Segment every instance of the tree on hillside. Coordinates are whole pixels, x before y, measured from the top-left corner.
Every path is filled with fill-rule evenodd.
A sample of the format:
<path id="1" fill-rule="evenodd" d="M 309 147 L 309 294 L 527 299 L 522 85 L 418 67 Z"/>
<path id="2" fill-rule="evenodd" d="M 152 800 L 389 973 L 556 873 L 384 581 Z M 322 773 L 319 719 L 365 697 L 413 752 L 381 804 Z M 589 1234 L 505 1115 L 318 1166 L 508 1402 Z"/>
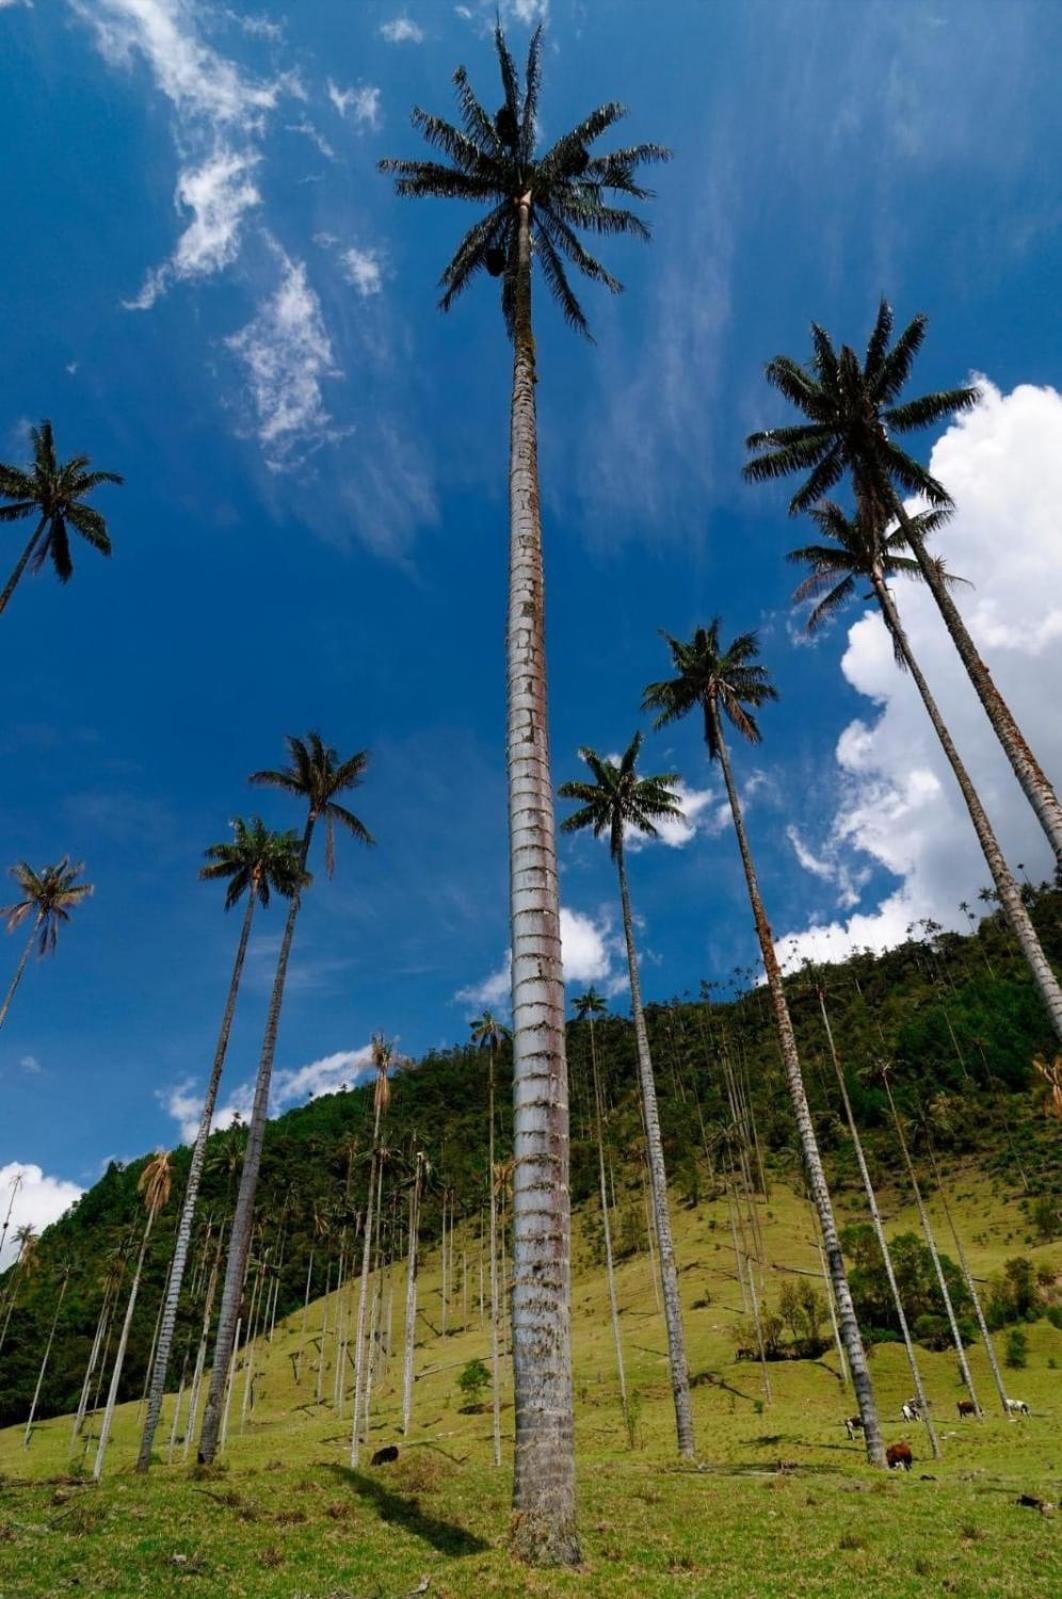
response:
<path id="1" fill-rule="evenodd" d="M 382 1168 L 381 1124 L 391 1100 L 390 1073 L 394 1065 L 394 1043 L 377 1034 L 372 1038 L 371 1055 L 375 1075 L 373 1090 L 373 1132 L 367 1201 L 363 1230 L 362 1259 L 355 1337 L 353 1416 L 351 1438 L 351 1467 L 358 1467 L 362 1431 L 367 1419 L 363 1413 L 365 1405 L 365 1325 L 373 1247 L 374 1227 L 379 1228 L 379 1190 L 381 1186 Z"/>
<path id="2" fill-rule="evenodd" d="M 951 508 L 947 490 L 897 442 L 897 437 L 971 410 L 980 394 L 972 385 L 899 402 L 926 334 L 928 318 L 917 314 L 892 343 L 893 312 L 882 299 L 863 362 L 849 345 L 836 350 L 827 332 L 812 324 L 813 357 L 808 367 L 780 355 L 766 365 L 767 380 L 808 419 L 804 424 L 752 433 L 746 446 L 757 453 L 745 466 L 745 477 L 756 482 L 798 473 L 808 475 L 789 503 L 791 515 L 814 506 L 850 472 L 857 503 L 890 523 L 895 517 L 938 607 L 956 649 L 1009 762 L 1052 847 L 1058 867 L 1062 870 L 1062 805 L 980 655 L 951 594 L 946 574 L 926 550 L 925 527 L 905 509 L 903 494 L 916 495 L 938 510 Z"/>
<path id="3" fill-rule="evenodd" d="M 159 1213 L 169 1201 L 172 1183 L 172 1169 L 169 1153 L 162 1151 L 146 1163 L 138 1179 L 137 1190 L 142 1199 L 146 1213 L 146 1219 L 115 1358 L 93 1469 L 93 1479 L 99 1481 L 102 1475 L 128 1345 L 130 1330 L 137 1301 L 145 1258 L 152 1229 Z"/>
<path id="4" fill-rule="evenodd" d="M 72 529 L 105 557 L 111 554 L 111 542 L 104 517 L 86 501 L 94 489 L 104 484 L 122 484 L 123 478 L 114 472 L 93 470 L 88 456 L 77 456 L 62 464 L 57 460 L 52 423 L 47 420 L 30 430 L 34 461 L 29 470 L 0 464 L 0 500 L 0 524 L 34 517 L 37 524 L 0 596 L 0 614 L 4 611 L 28 564 L 35 573 L 50 559 L 59 581 L 65 584 L 72 576 L 73 566 L 69 534 Z"/>
<path id="5" fill-rule="evenodd" d="M 790 552 L 788 559 L 811 568 L 793 596 L 797 602 L 816 599 L 807 624 L 810 632 L 857 594 L 857 580 L 867 580 L 880 608 L 899 666 L 910 671 L 936 734 L 956 778 L 1002 906 L 1058 1035 L 1062 1039 L 1062 988 L 1045 954 L 1017 882 L 1008 868 L 991 823 L 913 651 L 888 580 L 897 575 L 920 577 L 923 571 L 918 563 L 898 553 L 915 531 L 924 548 L 925 537 L 944 519 L 940 511 L 919 516 L 890 531 L 872 499 L 863 499 L 852 519 L 836 504 L 826 501 L 811 513 L 828 542 L 803 546 Z M 953 580 L 940 570 L 936 576 L 944 585 Z"/>
<path id="6" fill-rule="evenodd" d="M 622 919 L 626 946 L 655 1231 L 657 1240 L 679 1454 L 692 1459 L 694 1443 L 688 1369 L 655 1082 L 642 1001 L 625 851 L 625 835 L 630 831 L 652 839 L 658 837 L 657 821 L 683 816 L 674 785 L 678 777 L 673 771 L 648 777 L 639 773 L 637 763 L 643 740 L 637 732 L 618 761 L 604 758 L 586 746 L 579 752 L 594 781 L 576 780 L 560 785 L 559 796 L 578 802 L 580 808 L 565 819 L 562 831 L 573 832 L 590 828 L 596 838 L 606 834 L 618 876 Z"/>
<path id="7" fill-rule="evenodd" d="M 246 904 L 212 1065 L 193 1150 L 175 1242 L 149 1390 L 148 1406 L 137 1464 L 138 1472 L 147 1472 L 161 1409 L 199 1188 L 256 905 L 267 908 L 273 891 L 288 899 L 310 880 L 300 863 L 300 846 L 296 832 L 271 832 L 257 816 L 249 824 L 239 817 L 233 821 L 233 838 L 211 846 L 206 850 L 207 864 L 200 871 L 200 879 L 226 881 L 225 911 L 232 909 L 245 894 Z"/>
<path id="8" fill-rule="evenodd" d="M 638 181 L 639 167 L 668 157 L 659 145 L 641 144 L 594 156 L 589 147 L 623 116 L 623 106 L 607 103 L 564 132 L 544 153 L 536 151 L 542 34 L 532 34 L 523 84 L 499 25 L 494 38 L 505 98 L 492 118 L 474 94 L 463 66 L 454 75 L 462 127 L 415 109 L 412 124 L 446 160 L 387 160 L 381 164 L 402 196 L 469 200 L 484 208 L 444 270 L 441 307 L 447 311 L 480 272 L 500 279 L 503 320 L 514 347 L 510 444 L 510 561 L 508 637 L 508 757 L 514 1042 L 514 1140 L 517 1160 L 514 1197 L 513 1342 L 516 1435 L 513 1532 L 516 1551 L 531 1562 L 574 1564 L 579 1558 L 575 1513 L 570 1318 L 570 1221 L 568 1187 L 568 1093 L 554 816 L 548 740 L 544 589 L 535 403 L 536 359 L 531 310 L 533 257 L 568 323 L 586 334 L 587 320 L 569 281 L 566 263 L 614 292 L 622 286 L 585 248 L 580 233 L 648 237 L 648 228 L 631 210 L 610 200 L 650 197 Z"/>
<path id="9" fill-rule="evenodd" d="M 28 1447 L 32 1437 L 33 1424 L 59 1320 L 69 1281 L 71 1269 L 69 1263 L 63 1270 L 60 1289 L 43 1353 L 23 1438 L 23 1446 Z"/>
<path id="10" fill-rule="evenodd" d="M 56 864 L 36 870 L 23 860 L 11 868 L 11 875 L 18 885 L 22 897 L 9 906 L 0 907 L 0 915 L 6 922 L 9 933 L 29 923 L 29 934 L 0 1010 L 0 1028 L 5 1021 L 14 995 L 21 981 L 35 941 L 39 960 L 55 952 L 60 928 L 69 921 L 71 911 L 94 892 L 92 884 L 76 882 L 85 869 L 83 863 L 73 864 L 66 855 Z"/>
<path id="11" fill-rule="evenodd" d="M 213 1364 L 198 1450 L 200 1463 L 211 1463 L 217 1451 L 222 1418 L 222 1408 L 245 1281 L 280 1016 L 289 961 L 302 895 L 301 886 L 294 884 L 280 946 L 259 1063 L 256 1086 L 228 1252 Z M 338 796 L 361 785 L 368 761 L 367 751 L 360 751 L 344 759 L 314 731 L 305 738 L 288 736 L 289 764 L 286 768 L 262 770 L 251 775 L 251 783 L 277 788 L 305 803 L 307 813 L 297 863 L 304 874 L 317 823 L 324 823 L 326 869 L 331 876 L 335 859 L 335 833 L 337 825 L 366 846 L 374 842 L 361 820 L 339 801 Z"/>
<path id="12" fill-rule="evenodd" d="M 491 1365 L 493 1454 L 495 1466 L 501 1466 L 501 1450 L 499 1352 L 499 1321 L 497 1203 L 492 1175 L 495 1164 L 495 1070 L 497 1054 L 503 1042 L 511 1036 L 509 1030 L 499 1023 L 489 1010 L 485 1010 L 480 1017 L 471 1023 L 472 1040 L 480 1049 L 488 1051 L 488 1153 L 487 1180 L 489 1207 Z"/>
<path id="13" fill-rule="evenodd" d="M 874 1465 L 885 1465 L 884 1449 L 869 1371 L 849 1288 L 835 1218 L 810 1111 L 796 1041 L 774 944 L 758 881 L 724 731 L 724 718 L 751 745 L 761 741 L 755 711 L 778 696 L 765 667 L 757 662 L 758 646 L 755 634 L 738 635 L 727 647 L 722 644 L 718 617 L 685 643 L 665 633 L 676 676 L 647 686 L 642 705 L 655 713 L 657 728 L 700 710 L 709 758 L 720 762 L 744 871 L 771 1004 L 811 1196 L 818 1215 L 843 1342 L 863 1428 L 868 1457 Z"/>
<path id="14" fill-rule="evenodd" d="M 16 1228 L 13 1234 L 13 1240 L 17 1247 L 16 1262 L 7 1280 L 5 1298 L 3 1302 L 4 1320 L 0 1332 L 0 1351 L 2 1351 L 19 1292 L 25 1281 L 36 1269 L 39 1238 L 33 1225 L 26 1223 Z"/>

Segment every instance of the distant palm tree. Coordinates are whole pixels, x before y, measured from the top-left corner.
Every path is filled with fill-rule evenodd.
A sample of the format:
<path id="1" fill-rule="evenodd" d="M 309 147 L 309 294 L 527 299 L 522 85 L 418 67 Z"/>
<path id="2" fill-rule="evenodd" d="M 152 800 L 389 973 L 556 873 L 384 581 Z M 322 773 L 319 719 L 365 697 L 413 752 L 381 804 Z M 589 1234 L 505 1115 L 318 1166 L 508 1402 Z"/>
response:
<path id="1" fill-rule="evenodd" d="M 200 879 L 226 881 L 225 911 L 229 911 L 246 894 L 246 904 L 214 1057 L 193 1150 L 172 1259 L 150 1386 L 147 1412 L 137 1465 L 138 1472 L 147 1472 L 161 1410 L 180 1297 L 206 1151 L 227 1049 L 256 905 L 267 908 L 273 891 L 290 900 L 296 890 L 310 881 L 300 862 L 300 844 L 296 832 L 271 832 L 257 816 L 249 824 L 238 817 L 233 823 L 233 838 L 207 848 L 207 865 L 200 870 Z"/>
<path id="2" fill-rule="evenodd" d="M 727 647 L 721 641 L 718 617 L 686 643 L 665 634 L 677 675 L 647 686 L 642 705 L 655 712 L 658 728 L 699 709 L 709 756 L 721 764 L 745 876 L 811 1195 L 817 1211 L 845 1350 L 863 1426 L 868 1457 L 874 1465 L 885 1465 L 884 1448 L 867 1362 L 855 1314 L 832 1205 L 806 1093 L 796 1041 L 771 932 L 757 878 L 723 728 L 723 717 L 750 743 L 760 742 L 755 710 L 778 696 L 765 667 L 757 662 L 758 648 L 755 634 L 738 635 Z"/>
<path id="3" fill-rule="evenodd" d="M 394 1044 L 380 1035 L 374 1035 L 371 1045 L 371 1062 L 376 1074 L 373 1093 L 374 1126 L 367 1201 L 364 1225 L 360 1284 L 355 1337 L 355 1371 L 351 1449 L 351 1466 L 357 1468 L 363 1426 L 365 1325 L 371 1267 L 374 1226 L 379 1227 L 376 1197 L 382 1157 L 380 1135 L 382 1119 L 390 1103 L 391 1093 L 390 1073 L 394 1065 Z"/>
<path id="4" fill-rule="evenodd" d="M 536 360 L 531 307 L 533 257 L 569 325 L 587 334 L 586 316 L 570 284 L 565 263 L 614 292 L 622 286 L 586 249 L 579 233 L 649 237 L 645 222 L 610 198 L 649 198 L 636 179 L 640 166 L 668 158 L 660 145 L 640 144 L 592 157 L 589 147 L 624 115 L 623 106 L 607 103 L 565 132 L 541 155 L 537 149 L 542 30 L 532 34 L 523 85 L 499 25 L 494 36 L 505 99 L 493 118 L 474 94 L 463 66 L 454 75 L 462 128 L 415 108 L 412 124 L 447 161 L 387 160 L 380 164 L 402 196 L 469 200 L 486 208 L 461 241 L 443 274 L 441 307 L 446 311 L 481 271 L 500 280 L 502 314 L 514 349 L 510 444 L 510 556 L 508 640 L 508 749 L 514 1041 L 514 1139 L 518 1156 L 514 1196 L 513 1331 L 516 1436 L 513 1537 L 518 1554 L 536 1563 L 577 1563 L 570 1328 L 570 1222 L 568 1188 L 568 1100 L 554 813 L 548 742 L 544 593 L 535 400 Z"/>
<path id="5" fill-rule="evenodd" d="M 78 456 L 63 464 L 56 459 L 52 422 L 46 420 L 30 431 L 34 460 L 29 471 L 0 463 L 0 496 L 9 503 L 0 504 L 0 522 L 10 522 L 34 516 L 38 523 L 0 596 L 0 614 L 5 609 L 28 564 L 35 573 L 49 558 L 60 581 L 66 584 L 73 571 L 69 534 L 71 527 L 104 556 L 111 554 L 111 544 L 104 517 L 85 501 L 92 490 L 105 483 L 122 484 L 123 478 L 112 472 L 91 470 L 88 456 Z"/>
<path id="6" fill-rule="evenodd" d="M 60 1290 L 42 1357 L 32 1401 L 23 1436 L 23 1446 L 28 1447 L 32 1437 L 33 1425 L 63 1303 L 71 1274 L 71 1267 L 68 1263 L 63 1272 Z"/>
<path id="7" fill-rule="evenodd" d="M 6 920 L 8 933 L 29 922 L 29 934 L 13 978 L 0 1010 L 0 1028 L 6 1019 L 12 1000 L 24 973 L 33 944 L 37 943 L 38 960 L 55 952 L 60 927 L 69 921 L 70 911 L 93 893 L 92 885 L 75 881 L 84 871 L 84 863 L 73 865 L 65 855 L 58 864 L 35 870 L 24 861 L 11 868 L 11 875 L 19 886 L 22 898 L 11 905 L 0 908 L 0 916 Z"/>
<path id="8" fill-rule="evenodd" d="M 37 1249 L 39 1238 L 33 1225 L 26 1223 L 16 1228 L 12 1236 L 17 1248 L 16 1261 L 7 1282 L 4 1304 L 4 1321 L 0 1333 L 0 1352 L 3 1347 L 18 1294 L 26 1277 L 35 1271 L 37 1264 Z"/>
<path id="9" fill-rule="evenodd" d="M 868 582 L 882 612 L 898 664 L 910 672 L 958 784 L 995 885 L 996 892 L 1058 1035 L 1062 1039 L 1062 988 L 1044 952 L 1018 883 L 1009 869 L 983 805 L 916 658 L 888 581 L 892 575 L 923 576 L 918 563 L 897 553 L 911 535 L 900 526 L 889 532 L 882 517 L 874 513 L 873 502 L 864 502 L 851 519 L 835 503 L 826 501 L 811 513 L 828 542 L 803 546 L 790 552 L 788 559 L 811 569 L 795 592 L 795 601 L 817 600 L 806 624 L 810 632 L 857 594 L 857 579 Z M 922 541 L 944 517 L 939 510 L 916 517 L 908 523 Z M 945 586 L 954 579 L 940 569 L 936 575 Z"/>
<path id="10" fill-rule="evenodd" d="M 103 1471 L 134 1311 L 136 1305 L 145 1257 L 153 1225 L 159 1213 L 169 1201 L 172 1184 L 172 1170 L 169 1153 L 162 1151 L 146 1163 L 138 1180 L 137 1189 L 145 1206 L 146 1220 L 114 1363 L 93 1469 L 93 1479 L 99 1481 Z"/>
<path id="11" fill-rule="evenodd" d="M 225 1392 L 250 1249 L 255 1200 L 268 1110 L 271 1079 L 288 964 L 301 900 L 301 886 L 294 886 L 280 946 L 258 1070 L 255 1092 L 229 1246 L 210 1384 L 198 1449 L 200 1463 L 211 1463 L 217 1451 Z M 361 820 L 338 800 L 338 795 L 361 785 L 369 758 L 365 750 L 341 760 L 335 748 L 325 745 L 316 731 L 306 737 L 288 736 L 289 766 L 278 770 L 262 770 L 251 775 L 251 783 L 274 787 L 299 799 L 308 807 L 297 863 L 304 874 L 314 832 L 319 821 L 325 824 L 325 865 L 330 876 L 334 868 L 336 825 L 367 846 L 375 842 Z"/>
<path id="12" fill-rule="evenodd" d="M 896 442 L 896 436 L 926 427 L 974 407 L 980 392 L 971 385 L 899 403 L 929 321 L 917 314 L 892 343 L 893 312 L 882 299 L 863 362 L 847 344 L 837 351 L 825 330 L 812 324 L 813 358 L 806 368 L 783 355 L 767 363 L 767 380 L 808 419 L 805 424 L 753 433 L 747 441 L 748 449 L 761 452 L 745 465 L 745 477 L 756 482 L 799 473 L 809 474 L 790 502 L 791 514 L 813 507 L 850 472 L 857 502 L 888 523 L 897 520 L 1005 754 L 1062 867 L 1062 806 L 985 664 L 950 593 L 946 574 L 926 550 L 925 529 L 905 508 L 902 493 L 920 496 L 931 506 L 948 510 L 952 502 L 944 487 Z"/>
<path id="13" fill-rule="evenodd" d="M 491 1345 L 493 1448 L 495 1466 L 501 1466 L 500 1392 L 499 1366 L 499 1310 L 497 1232 L 497 1203 L 492 1175 L 495 1164 L 495 1075 L 496 1055 L 504 1040 L 511 1037 L 510 1031 L 499 1022 L 488 1009 L 470 1025 L 474 1044 L 489 1053 L 488 1085 L 488 1161 Z"/>
<path id="14" fill-rule="evenodd" d="M 683 817 L 679 797 L 672 787 L 679 780 L 673 771 L 648 777 L 638 774 L 637 763 L 643 740 L 637 732 L 619 761 L 604 758 L 585 746 L 579 752 L 594 780 L 562 783 L 559 796 L 579 802 L 580 808 L 565 819 L 561 829 L 568 833 L 590 828 L 596 837 L 608 835 L 611 857 L 617 869 L 632 1002 L 655 1228 L 659 1245 L 660 1268 L 679 1453 L 686 1458 L 693 1458 L 694 1443 L 687 1359 L 667 1191 L 667 1183 L 655 1083 L 642 1002 L 624 845 L 628 829 L 650 838 L 658 838 L 657 821 Z"/>

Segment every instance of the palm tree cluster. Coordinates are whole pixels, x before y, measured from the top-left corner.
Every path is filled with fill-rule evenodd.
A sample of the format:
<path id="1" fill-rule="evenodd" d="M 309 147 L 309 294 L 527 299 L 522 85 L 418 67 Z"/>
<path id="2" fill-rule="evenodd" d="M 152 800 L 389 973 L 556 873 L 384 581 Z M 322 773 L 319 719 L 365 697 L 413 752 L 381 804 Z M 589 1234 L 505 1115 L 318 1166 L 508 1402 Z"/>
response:
<path id="1" fill-rule="evenodd" d="M 651 199 L 642 171 L 670 158 L 664 146 L 645 142 L 599 152 L 596 145 L 625 115 L 618 102 L 602 105 L 540 149 L 541 28 L 533 33 L 522 75 L 498 25 L 494 37 L 503 99 L 491 115 L 461 67 L 456 71 L 457 123 L 415 108 L 411 122 L 438 158 L 383 161 L 400 197 L 469 200 L 479 211 L 442 272 L 440 308 L 448 312 L 478 276 L 496 280 L 511 358 L 507 729 L 512 1028 L 487 1011 L 472 1023 L 472 1044 L 487 1058 L 487 1162 L 482 1177 L 487 1223 L 493 1458 L 502 1462 L 500 1367 L 505 1298 L 509 1304 L 515 1430 L 512 1545 L 533 1563 L 573 1565 L 580 1559 L 576 1520 L 571 1328 L 570 1091 L 560 931 L 554 784 L 549 744 L 536 397 L 538 369 L 532 314 L 534 266 L 569 326 L 590 337 L 572 272 L 617 294 L 622 287 L 585 241 L 618 234 L 648 240 L 649 228 L 629 204 Z M 794 596 L 812 631 L 870 587 L 902 668 L 911 674 L 955 777 L 992 878 L 993 892 L 1061 1041 L 1062 990 L 984 807 L 914 653 L 894 592 L 902 578 L 928 587 L 993 730 L 1062 868 L 1062 806 L 969 634 L 955 598 L 957 581 L 929 546 L 953 508 L 947 490 L 897 440 L 970 409 L 979 398 L 973 386 L 904 398 L 927 324 L 919 315 L 898 333 L 883 301 L 863 357 L 813 324 L 811 360 L 772 359 L 766 379 L 801 416 L 797 423 L 751 434 L 745 476 L 753 483 L 800 475 L 788 510 L 811 516 L 817 536 L 788 555 L 807 571 Z M 243 1331 L 243 1417 L 253 1402 L 253 1340 L 273 1336 L 285 1235 L 267 1241 L 257 1197 L 281 1009 L 314 838 L 323 828 L 325 872 L 334 873 L 337 831 L 370 846 L 370 831 L 342 799 L 364 781 L 367 751 L 343 757 L 314 732 L 287 740 L 287 764 L 249 777 L 294 799 L 303 811 L 302 831 L 271 831 L 259 817 L 234 821 L 231 838 L 210 847 L 200 877 L 225 884 L 224 909 L 244 908 L 153 1340 L 138 1470 L 151 1466 L 189 1262 L 204 1311 L 189 1393 L 185 1440 L 198 1426 L 198 1462 L 212 1464 L 225 1441 Z M 314 1241 L 327 1261 L 314 1402 L 323 1404 L 330 1289 L 338 1294 L 332 1403 L 338 1414 L 346 1401 L 345 1359 L 353 1364 L 349 1459 L 355 1468 L 369 1433 L 372 1395 L 392 1346 L 392 1273 L 405 1257 L 406 1324 L 402 1382 L 402 1431 L 410 1431 L 422 1204 L 431 1184 L 441 1207 L 440 1336 L 468 1305 L 468 1250 L 455 1265 L 456 1197 L 416 1136 L 402 1149 L 387 1144 L 395 1045 L 379 1034 L 371 1042 L 372 1137 L 345 1145 L 345 1176 L 314 1215 Z M 694 714 L 726 791 L 811 1208 L 841 1370 L 855 1394 L 869 1461 L 885 1464 L 883 1437 L 783 974 L 757 871 L 730 742 L 759 745 L 761 713 L 779 697 L 752 631 L 729 636 L 716 616 L 683 638 L 664 633 L 670 674 L 644 687 L 640 705 L 658 729 Z M 640 771 L 643 734 L 636 732 L 620 756 L 580 750 L 585 773 L 556 790 L 574 805 L 561 829 L 607 838 L 618 887 L 633 1023 L 648 1241 L 666 1334 L 678 1453 L 691 1460 L 697 1451 L 657 1080 L 642 992 L 628 862 L 629 844 L 684 820 L 678 773 Z M 31 468 L 0 467 L 0 521 L 35 519 L 35 528 L 0 599 L 1 612 L 24 572 L 50 560 L 61 582 L 71 577 L 70 528 L 106 555 L 110 536 L 89 494 L 120 479 L 79 456 L 61 465 L 48 422 L 33 430 Z M 752 1317 L 769 1400 L 759 1221 L 748 1196 L 769 1189 L 746 1073 L 726 1038 L 708 1041 L 721 1060 L 729 1117 L 711 1136 L 695 1097 L 703 1156 L 726 1190 L 742 1301 Z M 248 1123 L 207 1149 L 254 918 L 276 897 L 287 904 Z M 107 1275 L 74 1434 L 102 1377 L 127 1265 L 132 1266 L 93 1471 L 101 1476 L 149 1240 L 173 1182 L 169 1155 L 158 1153 L 139 1178 L 145 1221 Z M 592 988 L 574 1002 L 591 1054 L 583 1106 L 593 1136 L 620 1405 L 633 1444 L 636 1423 L 626 1383 L 614 1264 L 614 1125 L 595 1032 L 608 1008 Z M 3 912 L 10 930 L 30 930 L 0 1014 L 2 1025 L 31 953 L 51 954 L 60 928 L 91 889 L 66 856 L 53 867 L 14 867 L 20 898 Z M 939 1448 L 820 982 L 816 999 L 904 1339 L 917 1401 L 935 1453 Z M 211 1155 L 226 1171 L 231 1213 L 207 1217 L 196 1248 L 201 1186 Z M 513 1079 L 512 1149 L 498 1160 L 496 1074 L 504 1051 Z M 971 1394 L 972 1382 L 898 1113 L 894 1119 Z M 32 1236 L 23 1230 L 4 1315 L 33 1264 Z M 1058 1064 L 1040 1063 L 1053 1115 L 1059 1110 Z M 27 1444 L 60 1310 L 57 1306 L 26 1431 Z M 363 1210 L 349 1205 L 354 1168 L 367 1173 Z M 303 1305 L 303 1346 L 315 1281 L 311 1249 Z M 814 1294 L 803 1307 L 813 1331 L 821 1316 Z M 177 1404 L 180 1409 L 193 1342 L 188 1342 Z M 511 1274 L 502 1269 L 511 1230 Z M 887 1072 L 881 1087 L 896 1112 Z M 848 506 L 832 496 L 847 483 Z"/>

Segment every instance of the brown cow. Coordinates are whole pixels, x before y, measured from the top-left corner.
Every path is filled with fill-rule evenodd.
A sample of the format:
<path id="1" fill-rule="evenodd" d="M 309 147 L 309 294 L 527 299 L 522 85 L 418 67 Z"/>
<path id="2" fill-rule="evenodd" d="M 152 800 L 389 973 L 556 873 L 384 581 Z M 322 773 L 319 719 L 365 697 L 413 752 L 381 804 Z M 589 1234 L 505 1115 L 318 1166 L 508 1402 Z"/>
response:
<path id="1" fill-rule="evenodd" d="M 889 1446 L 886 1450 L 886 1460 L 889 1470 L 899 1468 L 910 1472 L 913 1462 L 913 1455 L 909 1444 L 905 1441 L 899 1441 Z"/>
<path id="2" fill-rule="evenodd" d="M 973 1400 L 966 1399 L 957 1401 L 957 1410 L 959 1419 L 962 1420 L 968 1418 L 977 1418 L 979 1414 L 978 1408 L 976 1404 Z"/>

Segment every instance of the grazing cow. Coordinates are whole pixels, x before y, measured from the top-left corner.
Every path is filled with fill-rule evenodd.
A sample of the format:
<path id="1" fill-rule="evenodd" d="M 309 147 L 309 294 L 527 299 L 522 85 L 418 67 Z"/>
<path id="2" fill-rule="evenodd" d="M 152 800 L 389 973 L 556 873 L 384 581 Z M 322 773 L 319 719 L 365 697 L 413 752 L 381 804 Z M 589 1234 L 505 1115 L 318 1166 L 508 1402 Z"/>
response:
<path id="1" fill-rule="evenodd" d="M 977 1418 L 979 1413 L 976 1403 L 972 1400 L 965 1399 L 957 1401 L 957 1409 L 959 1421 L 969 1418 Z"/>
<path id="2" fill-rule="evenodd" d="M 398 1446 L 391 1445 L 382 1447 L 373 1453 L 370 1464 L 374 1467 L 395 1462 L 399 1456 Z"/>
<path id="3" fill-rule="evenodd" d="M 916 1398 L 911 1398 L 901 1406 L 901 1413 L 902 1417 L 906 1422 L 911 1423 L 918 1422 L 921 1418 L 921 1408 Z"/>
<path id="4" fill-rule="evenodd" d="M 910 1471 L 913 1463 L 913 1453 L 907 1441 L 900 1441 L 888 1446 L 886 1450 L 886 1459 L 889 1470 L 900 1468 L 906 1471 Z"/>
<path id="5" fill-rule="evenodd" d="M 845 1418 L 844 1423 L 849 1439 L 853 1441 L 856 1435 L 864 1430 L 864 1425 L 861 1416 L 857 1415 Z"/>
<path id="6" fill-rule="evenodd" d="M 1008 1412 L 1012 1414 L 1019 1414 L 1027 1416 L 1029 1413 L 1029 1407 L 1026 1402 L 1019 1400 L 1007 1398 L 1005 1402 Z"/>

